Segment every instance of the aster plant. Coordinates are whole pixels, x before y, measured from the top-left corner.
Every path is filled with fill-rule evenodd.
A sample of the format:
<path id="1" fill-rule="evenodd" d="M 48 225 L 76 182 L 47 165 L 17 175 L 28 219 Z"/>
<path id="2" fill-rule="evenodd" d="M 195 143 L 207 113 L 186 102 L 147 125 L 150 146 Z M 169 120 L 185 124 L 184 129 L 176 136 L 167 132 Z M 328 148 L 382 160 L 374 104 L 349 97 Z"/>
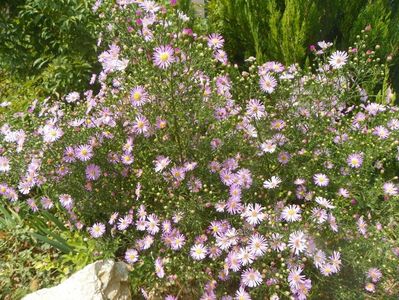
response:
<path id="1" fill-rule="evenodd" d="M 378 79 L 385 68 L 360 39 L 355 48 L 333 52 L 331 43 L 323 42 L 316 47 L 313 68 L 304 70 L 295 65 L 285 66 L 278 62 L 270 62 L 260 65 L 248 58 L 246 72 L 229 63 L 223 48 L 224 38 L 218 34 L 198 35 L 187 27 L 188 17 L 176 8 L 175 2 L 133 1 L 97 1 L 94 8 L 104 20 L 105 28 L 97 43 L 104 51 L 98 56 L 103 70 L 92 77 L 93 90 L 68 93 L 60 102 L 47 100 L 33 103 L 29 111 L 5 120 L 1 126 L 0 179 L 0 196 L 20 209 L 38 214 L 48 209 L 65 221 L 71 229 L 78 230 L 102 244 L 117 243 L 119 251 L 112 254 L 130 264 L 133 292 L 150 299 L 285 299 L 289 296 L 299 299 L 322 297 L 323 291 L 317 287 L 342 278 L 341 269 L 351 270 L 360 254 L 342 251 L 348 244 L 361 243 L 378 246 L 381 257 L 374 262 L 386 266 L 364 264 L 361 275 L 364 293 L 394 293 L 381 282 L 392 282 L 396 271 L 387 262 L 395 262 L 395 237 L 389 234 L 395 226 L 394 216 L 398 209 L 398 180 L 395 168 L 398 164 L 399 111 L 390 98 L 368 89 L 367 81 Z"/>

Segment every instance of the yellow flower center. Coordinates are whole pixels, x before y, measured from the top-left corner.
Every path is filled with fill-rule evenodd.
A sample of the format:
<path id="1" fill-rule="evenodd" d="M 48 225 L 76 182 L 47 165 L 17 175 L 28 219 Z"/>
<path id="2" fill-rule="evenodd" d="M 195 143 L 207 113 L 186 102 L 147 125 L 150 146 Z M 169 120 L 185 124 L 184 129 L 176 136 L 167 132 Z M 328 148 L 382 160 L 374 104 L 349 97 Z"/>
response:
<path id="1" fill-rule="evenodd" d="M 139 101 L 141 98 L 141 94 L 139 92 L 135 92 L 133 95 L 133 99 L 136 101 Z"/>
<path id="2" fill-rule="evenodd" d="M 160 54 L 160 59 L 162 62 L 166 62 L 169 58 L 169 54 L 165 52 L 161 53 L 163 54 Z"/>

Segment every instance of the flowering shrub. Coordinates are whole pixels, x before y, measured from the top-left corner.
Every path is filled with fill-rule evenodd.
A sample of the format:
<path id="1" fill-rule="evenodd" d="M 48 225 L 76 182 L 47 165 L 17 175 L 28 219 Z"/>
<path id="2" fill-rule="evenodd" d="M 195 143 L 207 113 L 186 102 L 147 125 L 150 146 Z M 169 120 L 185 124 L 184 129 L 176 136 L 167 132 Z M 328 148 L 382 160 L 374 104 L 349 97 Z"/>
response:
<path id="1" fill-rule="evenodd" d="M 396 217 L 398 209 L 398 148 L 399 112 L 389 91 L 377 94 L 374 88 L 384 76 L 384 66 L 360 38 L 356 47 L 345 51 L 332 51 L 330 43 L 321 42 L 315 47 L 314 71 L 272 62 L 259 65 L 251 57 L 247 61 L 247 71 L 240 72 L 236 66 L 230 65 L 223 49 L 224 38 L 217 34 L 202 37 L 186 27 L 187 17 L 174 7 L 174 1 L 163 6 L 152 1 L 120 1 L 115 5 L 97 2 L 94 9 L 99 11 L 107 26 L 98 42 L 107 47 L 98 57 L 103 69 L 90 83 L 99 85 L 99 91 L 71 92 L 60 102 L 33 103 L 28 112 L 7 120 L 1 127 L 0 194 L 18 207 L 36 212 L 51 210 L 78 230 L 86 230 L 91 237 L 119 247 L 115 254 L 131 265 L 133 291 L 151 299 L 214 299 L 218 296 L 224 299 L 279 299 L 292 295 L 296 300 L 323 294 L 323 283 L 337 282 L 341 272 L 362 281 L 364 292 L 391 295 L 394 291 L 398 250 L 395 239 Z M 362 276 L 354 271 L 360 245 L 373 246 L 380 256 L 361 263 Z"/>

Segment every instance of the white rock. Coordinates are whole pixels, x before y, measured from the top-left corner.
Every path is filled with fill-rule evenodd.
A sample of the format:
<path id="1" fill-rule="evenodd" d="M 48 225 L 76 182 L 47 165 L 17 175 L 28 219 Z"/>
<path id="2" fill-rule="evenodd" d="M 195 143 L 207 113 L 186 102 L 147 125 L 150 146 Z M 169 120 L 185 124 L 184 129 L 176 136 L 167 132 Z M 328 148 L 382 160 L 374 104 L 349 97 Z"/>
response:
<path id="1" fill-rule="evenodd" d="M 126 265 L 122 262 L 115 262 L 112 260 L 106 260 L 104 261 L 98 261 L 85 267 L 85 268 L 77 272 L 60 284 L 54 287 L 39 290 L 24 297 L 22 300 L 130 300 L 131 298 L 130 290 L 128 280 L 128 271 Z"/>

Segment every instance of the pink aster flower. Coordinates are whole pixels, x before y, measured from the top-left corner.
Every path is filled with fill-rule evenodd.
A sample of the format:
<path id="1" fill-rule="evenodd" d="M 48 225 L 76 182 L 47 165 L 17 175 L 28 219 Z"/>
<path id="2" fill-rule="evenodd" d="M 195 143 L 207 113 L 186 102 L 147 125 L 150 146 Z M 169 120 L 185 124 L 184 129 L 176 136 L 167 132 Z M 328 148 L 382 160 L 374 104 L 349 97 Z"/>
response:
<path id="1" fill-rule="evenodd" d="M 0 172 L 4 172 L 7 173 L 10 169 L 10 163 L 8 158 L 3 156 L 0 156 Z"/>
<path id="2" fill-rule="evenodd" d="M 130 95 L 130 100 L 131 104 L 135 107 L 139 107 L 143 105 L 149 101 L 149 99 L 148 94 L 142 86 L 136 86 L 135 88 L 131 90 Z"/>
<path id="3" fill-rule="evenodd" d="M 381 139 L 387 139 L 390 134 L 389 130 L 383 126 L 380 125 L 380 126 L 375 127 L 373 131 L 373 134 L 377 136 Z"/>
<path id="4" fill-rule="evenodd" d="M 92 158 L 93 154 L 93 151 L 91 146 L 89 145 L 80 145 L 82 146 L 78 146 L 75 150 L 75 154 L 78 159 L 82 161 L 87 161 Z"/>
<path id="5" fill-rule="evenodd" d="M 127 249 L 125 253 L 125 259 L 128 264 L 132 264 L 136 262 L 138 262 L 137 261 L 139 257 L 137 250 L 133 249 Z"/>
<path id="6" fill-rule="evenodd" d="M 235 294 L 235 298 L 233 299 L 242 300 L 251 300 L 250 294 L 249 293 L 245 291 L 243 287 L 240 287 L 239 290 L 237 290 Z"/>
<path id="7" fill-rule="evenodd" d="M 261 90 L 269 94 L 270 94 L 274 91 L 276 86 L 277 86 L 277 82 L 275 78 L 271 75 L 270 74 L 266 74 L 262 76 L 261 77 L 259 83 Z"/>
<path id="8" fill-rule="evenodd" d="M 303 269 L 299 267 L 295 267 L 291 269 L 290 270 L 288 277 L 288 281 L 291 288 L 293 288 L 297 289 L 301 283 L 303 283 L 305 279 L 305 275 L 302 274 L 303 270 Z"/>
<path id="9" fill-rule="evenodd" d="M 72 208 L 74 203 L 72 197 L 70 195 L 66 194 L 63 194 L 59 196 L 59 199 L 62 206 L 67 209 L 71 209 Z"/>
<path id="10" fill-rule="evenodd" d="M 343 67 L 346 63 L 348 59 L 348 54 L 344 51 L 336 51 L 331 55 L 329 59 L 329 63 L 332 67 L 334 69 L 339 69 Z"/>
<path id="11" fill-rule="evenodd" d="M 385 182 L 383 186 L 384 194 L 391 196 L 395 196 L 399 194 L 398 188 L 394 183 L 390 182 Z"/>
<path id="12" fill-rule="evenodd" d="M 301 210 L 299 206 L 297 205 L 289 205 L 283 209 L 281 216 L 282 219 L 288 222 L 292 222 L 299 221 L 301 218 Z"/>
<path id="13" fill-rule="evenodd" d="M 288 245 L 294 252 L 297 255 L 307 249 L 306 241 L 306 237 L 304 233 L 303 232 L 299 230 L 300 231 L 296 231 L 290 234 L 289 239 Z"/>
<path id="14" fill-rule="evenodd" d="M 320 173 L 313 175 L 313 178 L 315 185 L 323 187 L 327 186 L 329 183 L 329 178 L 324 174 Z"/>
<path id="15" fill-rule="evenodd" d="M 42 197 L 41 200 L 41 204 L 44 209 L 51 209 L 54 205 L 54 204 L 50 198 L 46 197 Z"/>
<path id="16" fill-rule="evenodd" d="M 264 208 L 260 205 L 257 203 L 253 204 L 250 204 L 247 206 L 243 215 L 246 219 L 247 222 L 252 225 L 257 225 L 262 222 L 265 218 L 266 216 L 264 212 L 263 213 Z"/>
<path id="17" fill-rule="evenodd" d="M 375 284 L 370 282 L 365 285 L 365 289 L 367 292 L 374 293 L 375 291 Z"/>
<path id="18" fill-rule="evenodd" d="M 261 276 L 260 272 L 252 268 L 250 268 L 243 272 L 243 273 L 241 276 L 241 280 L 243 284 L 244 285 L 250 287 L 255 287 L 261 284 L 262 280 L 262 276 Z"/>
<path id="19" fill-rule="evenodd" d="M 247 115 L 251 118 L 255 118 L 253 119 L 259 120 L 266 115 L 265 112 L 265 106 L 257 99 L 250 99 L 246 107 L 247 113 Z"/>
<path id="20" fill-rule="evenodd" d="M 160 172 L 164 170 L 170 163 L 171 161 L 168 157 L 162 156 L 158 156 L 154 162 L 155 166 L 155 172 Z"/>
<path id="21" fill-rule="evenodd" d="M 101 173 L 101 171 L 100 167 L 94 164 L 91 164 L 86 167 L 86 178 L 89 180 L 96 180 L 100 177 Z"/>
<path id="22" fill-rule="evenodd" d="M 121 155 L 120 160 L 124 165 L 131 165 L 134 161 L 134 156 L 130 153 L 125 153 Z"/>
<path id="23" fill-rule="evenodd" d="M 46 125 L 42 128 L 41 133 L 42 133 L 44 142 L 49 143 L 54 142 L 63 136 L 63 132 L 60 128 L 50 125 Z"/>
<path id="24" fill-rule="evenodd" d="M 34 199 L 30 198 L 26 200 L 26 202 L 30 208 L 33 212 L 37 212 L 39 209 Z"/>
<path id="25" fill-rule="evenodd" d="M 278 154 L 278 158 L 277 158 L 280 163 L 284 165 L 288 163 L 291 158 L 291 156 L 288 152 L 284 151 L 283 151 Z"/>
<path id="26" fill-rule="evenodd" d="M 224 50 L 219 50 L 221 49 L 217 50 L 214 54 L 214 57 L 215 59 L 223 64 L 227 64 L 228 61 L 227 54 Z"/>
<path id="27" fill-rule="evenodd" d="M 89 232 L 92 237 L 97 238 L 101 237 L 105 232 L 105 225 L 102 223 L 96 223 L 91 227 L 89 228 Z"/>
<path id="28" fill-rule="evenodd" d="M 382 272 L 377 268 L 370 268 L 367 272 L 367 278 L 371 279 L 373 283 L 377 283 L 382 277 Z"/>
<path id="29" fill-rule="evenodd" d="M 219 34 L 217 33 L 213 33 L 208 36 L 208 46 L 213 49 L 219 49 L 223 47 L 224 41 L 223 37 Z"/>
<path id="30" fill-rule="evenodd" d="M 63 160 L 68 163 L 74 162 L 76 159 L 75 152 L 76 152 L 74 148 L 70 146 L 69 146 L 65 149 L 64 153 Z"/>
<path id="31" fill-rule="evenodd" d="M 191 257 L 196 260 L 201 260 L 205 258 L 208 253 L 208 251 L 207 247 L 201 244 L 196 244 L 192 246 L 190 252 Z"/>
<path id="32" fill-rule="evenodd" d="M 179 167 L 173 167 L 170 171 L 172 175 L 175 179 L 175 180 L 180 181 L 184 180 L 186 171 L 185 172 L 185 168 Z"/>
<path id="33" fill-rule="evenodd" d="M 138 134 L 147 134 L 150 128 L 150 124 L 148 120 L 144 116 L 140 115 L 138 115 L 133 123 L 133 131 Z"/>
<path id="34" fill-rule="evenodd" d="M 165 45 L 167 46 L 162 46 L 155 48 L 153 56 L 153 61 L 155 65 L 162 69 L 166 69 L 175 61 L 173 48 L 169 45 Z"/>
<path id="35" fill-rule="evenodd" d="M 252 254 L 253 254 L 256 256 L 261 256 L 266 252 L 268 247 L 267 244 L 265 237 L 257 233 L 254 233 L 250 238 L 248 243 L 248 247 Z"/>
<path id="36" fill-rule="evenodd" d="M 163 278 L 165 275 L 164 269 L 163 266 L 163 259 L 158 257 L 155 262 L 155 268 L 156 274 L 159 278 Z"/>
<path id="37" fill-rule="evenodd" d="M 269 180 L 265 180 L 263 184 L 263 187 L 267 189 L 273 189 L 279 186 L 282 181 L 278 176 L 272 176 Z"/>

